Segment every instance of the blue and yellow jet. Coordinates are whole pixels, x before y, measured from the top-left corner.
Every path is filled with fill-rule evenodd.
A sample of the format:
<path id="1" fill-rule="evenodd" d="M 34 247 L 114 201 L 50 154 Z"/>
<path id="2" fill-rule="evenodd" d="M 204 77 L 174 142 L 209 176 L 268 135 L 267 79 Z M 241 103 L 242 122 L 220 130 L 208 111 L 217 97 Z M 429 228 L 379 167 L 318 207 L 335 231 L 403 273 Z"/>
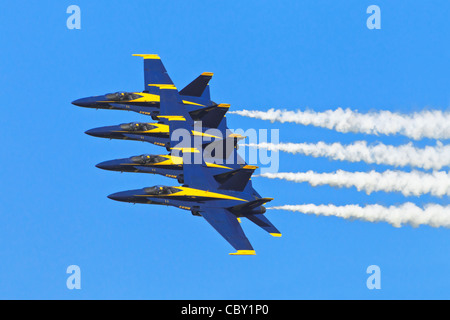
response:
<path id="1" fill-rule="evenodd" d="M 117 125 L 100 127 L 88 130 L 85 133 L 92 136 L 111 139 L 129 140 L 142 141 L 165 147 L 169 152 L 171 148 L 170 141 L 170 123 L 175 120 L 188 118 L 192 119 L 190 115 L 187 111 L 185 117 L 181 116 L 172 116 L 158 115 L 159 122 L 152 123 L 144 122 L 139 122 L 125 123 Z M 202 117 L 201 126 L 197 126 L 191 131 L 195 136 L 207 137 L 212 140 L 222 138 L 231 134 L 227 127 L 225 115 L 230 105 L 226 104 L 222 104 L 206 108 L 208 110 L 202 110 Z M 162 98 L 160 103 L 163 109 L 166 103 Z M 174 91 L 177 88 L 173 87 Z"/>
<path id="2" fill-rule="evenodd" d="M 174 85 L 163 64 L 159 56 L 155 54 L 133 54 L 144 58 L 144 91 L 140 92 L 118 92 L 78 99 L 72 102 L 72 104 L 83 107 L 101 109 L 107 109 L 133 111 L 142 114 L 151 116 L 153 120 L 157 120 L 157 116 L 160 112 L 160 105 L 159 88 L 170 88 Z M 194 120 L 201 120 L 198 116 L 197 110 L 217 105 L 215 102 L 211 101 L 210 97 L 209 82 L 214 73 L 204 72 L 179 92 L 183 102 Z"/>
<path id="3" fill-rule="evenodd" d="M 191 133 L 190 138 L 187 145 L 176 143 L 180 141 L 171 141 L 171 145 L 181 146 L 173 149 L 171 156 L 157 156 L 150 161 L 163 163 L 169 159 L 173 170 L 173 150 L 177 150 L 183 159 L 176 160 L 178 168 L 182 167 L 182 186 L 156 186 L 120 192 L 109 195 L 110 199 L 127 202 L 173 206 L 181 209 L 188 210 L 194 215 L 202 217 L 232 245 L 237 251 L 232 255 L 254 255 L 255 251 L 240 226 L 240 219 L 244 217 L 250 220 L 273 236 L 277 237 L 282 236 L 280 232 L 264 215 L 266 208 L 262 205 L 268 202 L 273 198 L 262 198 L 251 185 L 250 178 L 257 167 L 244 164 L 236 168 L 214 168 L 210 166 L 202 155 L 199 162 L 196 156 L 203 154 L 204 143 L 196 139 L 194 127 L 194 122 L 184 110 L 181 97 L 175 88 L 160 88 L 161 101 L 167 101 L 166 115 L 174 118 L 170 123 L 170 132 L 181 129 Z M 130 158 L 132 162 L 142 164 L 148 159 L 145 155 L 138 158 Z M 225 142 L 229 137 L 222 139 L 216 139 L 215 143 Z M 232 145 L 231 154 L 237 154 L 236 148 Z M 119 163 L 117 168 L 124 168 L 123 164 Z M 181 176 L 178 171 L 175 177 Z M 225 152 L 228 156 L 230 150 Z M 171 135 L 171 140 L 176 140 Z M 130 165 L 135 168 L 140 166 Z"/>
<path id="4" fill-rule="evenodd" d="M 180 184 L 184 184 L 183 173 L 183 158 L 179 156 L 175 156 L 170 154 L 164 155 L 143 154 L 143 155 L 134 156 L 126 158 L 105 161 L 98 164 L 95 167 L 106 170 L 122 172 L 147 173 L 156 174 L 171 178 L 177 179 Z M 211 162 L 205 161 L 205 165 L 212 170 L 212 172 L 217 174 L 237 168 L 244 167 L 243 160 L 238 160 L 230 164 L 227 164 L 227 159 L 224 159 L 223 164 L 218 164 L 213 162 L 215 159 Z"/>

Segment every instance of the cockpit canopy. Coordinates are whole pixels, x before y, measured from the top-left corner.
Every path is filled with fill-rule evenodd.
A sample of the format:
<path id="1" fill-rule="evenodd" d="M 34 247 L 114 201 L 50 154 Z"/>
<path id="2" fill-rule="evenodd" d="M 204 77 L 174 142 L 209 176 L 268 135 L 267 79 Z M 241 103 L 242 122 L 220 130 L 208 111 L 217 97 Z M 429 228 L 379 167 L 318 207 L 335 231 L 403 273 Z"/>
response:
<path id="1" fill-rule="evenodd" d="M 138 164 L 147 164 L 158 163 L 167 160 L 167 158 L 161 156 L 155 155 L 147 155 L 145 154 L 143 155 L 131 157 L 131 161 Z"/>
<path id="2" fill-rule="evenodd" d="M 176 193 L 181 191 L 180 189 L 172 187 L 162 186 L 156 186 L 152 187 L 144 188 L 144 192 L 147 194 L 152 195 L 164 195 Z"/>
<path id="3" fill-rule="evenodd" d="M 105 94 L 106 99 L 110 101 L 127 101 L 137 99 L 142 97 L 143 96 L 134 93 L 122 92 L 117 92 L 115 93 Z"/>
<path id="4" fill-rule="evenodd" d="M 147 131 L 152 129 L 156 127 L 148 123 L 141 123 L 131 122 L 133 123 L 122 124 L 121 123 L 120 128 L 127 131 Z"/>

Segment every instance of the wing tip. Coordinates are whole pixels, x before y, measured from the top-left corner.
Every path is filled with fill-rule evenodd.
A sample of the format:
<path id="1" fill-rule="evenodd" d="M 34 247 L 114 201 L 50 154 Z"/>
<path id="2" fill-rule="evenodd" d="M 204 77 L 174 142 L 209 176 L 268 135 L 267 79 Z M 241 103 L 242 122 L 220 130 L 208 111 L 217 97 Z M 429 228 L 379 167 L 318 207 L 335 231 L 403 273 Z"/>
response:
<path id="1" fill-rule="evenodd" d="M 159 59 L 160 61 L 160 57 L 156 54 L 132 54 L 132 56 L 136 56 L 143 57 L 145 59 Z"/>
<path id="2" fill-rule="evenodd" d="M 229 255 L 256 255 L 256 254 L 255 250 L 237 250 L 237 252 L 233 253 L 229 253 Z"/>
<path id="3" fill-rule="evenodd" d="M 235 138 L 241 140 L 246 138 L 246 136 L 243 136 L 239 134 L 231 133 L 233 134 L 231 134 L 226 138 Z"/>
<path id="4" fill-rule="evenodd" d="M 271 236 L 276 237 L 282 237 L 282 234 L 280 233 L 270 233 Z"/>

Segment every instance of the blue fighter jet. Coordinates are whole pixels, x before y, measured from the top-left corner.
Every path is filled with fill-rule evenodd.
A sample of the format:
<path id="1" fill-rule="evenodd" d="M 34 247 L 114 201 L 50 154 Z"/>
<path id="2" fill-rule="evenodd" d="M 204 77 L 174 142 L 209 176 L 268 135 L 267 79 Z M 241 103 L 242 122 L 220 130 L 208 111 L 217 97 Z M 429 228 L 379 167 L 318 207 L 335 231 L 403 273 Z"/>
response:
<path id="1" fill-rule="evenodd" d="M 117 125 L 100 127 L 88 130 L 85 133 L 92 136 L 111 139 L 129 140 L 142 141 L 165 147 L 169 152 L 171 148 L 170 141 L 170 122 L 176 120 L 178 116 L 164 116 L 158 115 L 159 122 L 156 123 L 140 122 L 125 123 Z M 224 117 L 229 107 L 227 103 L 206 108 L 209 110 L 202 110 L 202 117 L 201 126 L 197 126 L 193 133 L 198 136 L 208 137 L 211 139 L 222 138 L 230 132 L 227 127 L 226 120 Z M 161 101 L 161 105 L 164 105 L 164 101 Z M 187 117 L 191 116 L 187 112 Z"/>
<path id="2" fill-rule="evenodd" d="M 98 164 L 95 167 L 106 170 L 122 172 L 147 173 L 156 174 L 171 178 L 177 179 L 180 184 L 184 184 L 183 173 L 183 158 L 179 156 L 175 156 L 170 154 L 166 155 L 161 154 L 157 155 L 151 154 L 144 154 L 125 158 L 105 161 Z M 205 161 L 205 165 L 212 170 L 216 174 L 231 170 L 234 168 L 240 168 L 245 166 L 243 158 L 226 165 L 227 159 L 224 159 L 224 164 L 217 164 L 217 163 Z"/>
<path id="3" fill-rule="evenodd" d="M 72 102 L 72 104 L 83 107 L 99 109 L 107 109 L 133 111 L 142 114 L 151 116 L 153 120 L 158 120 L 157 116 L 160 112 L 160 98 L 158 92 L 159 88 L 165 88 L 174 86 L 159 56 L 155 54 L 133 54 L 144 58 L 144 91 L 140 92 L 118 92 L 78 99 Z M 207 107 L 218 105 L 210 99 L 210 92 L 208 84 L 214 73 L 204 72 L 179 92 L 188 111 L 192 112 L 191 116 L 195 120 L 201 120 L 200 116 L 202 112 L 194 112 Z"/>

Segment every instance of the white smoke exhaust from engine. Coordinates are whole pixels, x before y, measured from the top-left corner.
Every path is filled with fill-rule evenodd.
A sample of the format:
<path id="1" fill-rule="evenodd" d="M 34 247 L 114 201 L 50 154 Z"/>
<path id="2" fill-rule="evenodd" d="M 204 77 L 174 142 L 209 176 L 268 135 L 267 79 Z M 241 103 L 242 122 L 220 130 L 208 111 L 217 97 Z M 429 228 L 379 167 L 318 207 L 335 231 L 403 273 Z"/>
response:
<path id="1" fill-rule="evenodd" d="M 365 113 L 361 113 L 348 109 L 338 108 L 334 110 L 329 110 L 322 112 L 317 112 L 309 110 L 303 111 L 298 110 L 294 111 L 271 109 L 267 111 L 247 110 L 229 111 L 230 114 L 236 114 L 247 117 L 284 123 L 289 122 L 304 125 L 310 125 L 329 129 L 344 133 L 348 132 L 380 135 L 393 135 L 397 134 L 406 136 L 415 140 L 419 140 L 424 138 L 441 139 L 450 139 L 450 112 L 444 112 L 440 110 L 427 110 L 408 114 L 404 114 L 388 111 L 381 111 Z"/>
<path id="2" fill-rule="evenodd" d="M 285 205 L 266 208 L 273 210 L 286 210 L 294 212 L 301 212 L 305 214 L 312 214 L 320 216 L 334 216 L 346 219 L 355 219 L 372 222 L 386 222 L 395 227 L 400 227 L 406 224 L 416 227 L 423 225 L 427 225 L 433 227 L 450 227 L 450 206 L 443 206 L 436 204 L 429 204 L 421 208 L 412 203 L 408 202 L 399 206 L 393 206 L 385 207 L 377 204 L 364 206 L 354 205 L 334 206 L 336 205 L 316 205 L 312 204 L 296 205 Z"/>
<path id="3" fill-rule="evenodd" d="M 258 143 L 260 144 L 251 143 L 242 145 L 262 149 L 266 149 L 272 151 L 281 151 L 293 154 L 301 154 L 314 157 L 326 157 L 330 159 L 335 160 L 354 162 L 364 162 L 369 164 L 390 165 L 396 167 L 403 167 L 407 166 L 427 169 L 439 170 L 450 165 L 450 145 L 443 145 L 439 140 L 435 146 L 427 146 L 423 148 L 419 148 L 415 147 L 410 143 L 398 146 L 387 145 L 380 143 L 373 145 L 368 145 L 366 141 L 357 141 L 351 144 L 345 145 L 338 143 L 327 144 L 323 142 L 313 143 Z"/>
<path id="4" fill-rule="evenodd" d="M 450 195 L 450 173 L 442 171 L 435 171 L 431 173 L 426 173 L 419 171 L 406 172 L 389 170 L 382 172 L 377 172 L 373 170 L 368 172 L 351 172 L 340 170 L 330 173 L 318 173 L 313 171 L 299 172 L 262 173 L 258 176 L 273 179 L 280 179 L 299 183 L 306 182 L 313 186 L 328 185 L 341 188 L 345 187 L 349 188 L 354 187 L 359 191 L 363 191 L 368 194 L 379 191 L 390 192 L 399 192 L 406 196 L 420 196 L 425 194 L 429 194 L 440 197 Z"/>

